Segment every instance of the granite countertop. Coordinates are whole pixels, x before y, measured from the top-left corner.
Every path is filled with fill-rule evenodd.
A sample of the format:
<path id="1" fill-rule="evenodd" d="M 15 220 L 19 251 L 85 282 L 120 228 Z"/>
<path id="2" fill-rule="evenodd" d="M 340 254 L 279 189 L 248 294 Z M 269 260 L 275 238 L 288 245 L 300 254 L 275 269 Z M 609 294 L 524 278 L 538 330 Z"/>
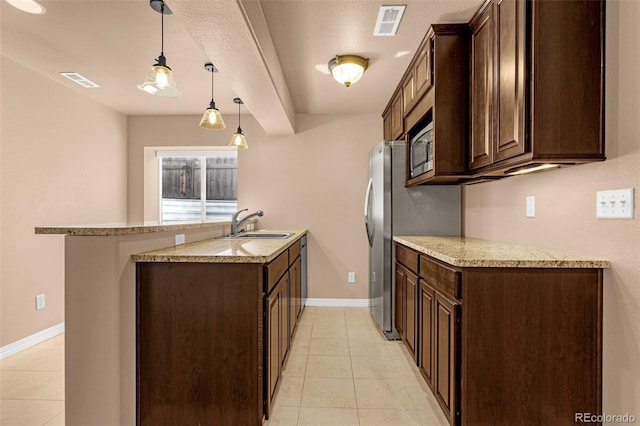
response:
<path id="1" fill-rule="evenodd" d="M 605 260 L 563 253 L 552 250 L 528 247 L 472 238 L 460 237 L 407 236 L 396 236 L 393 240 L 399 243 L 456 267 L 504 267 L 527 268 L 609 268 L 609 262 Z"/>
<path id="2" fill-rule="evenodd" d="M 265 239 L 261 238 L 251 239 L 211 239 L 183 245 L 179 245 L 157 250 L 132 255 L 131 260 L 137 262 L 165 262 L 188 263 L 269 263 L 301 237 L 306 234 L 308 230 L 299 230 L 295 231 L 281 231 L 295 233 L 287 239 Z"/>
<path id="3" fill-rule="evenodd" d="M 35 233 L 40 234 L 80 236 L 108 236 L 131 235 L 159 232 L 184 230 L 188 229 L 215 228 L 230 228 L 230 221 L 217 221 L 201 222 L 164 224 L 160 222 L 149 222 L 142 224 L 108 224 L 86 225 L 60 226 L 43 226 L 35 228 Z M 248 223 L 252 223 L 251 219 Z"/>

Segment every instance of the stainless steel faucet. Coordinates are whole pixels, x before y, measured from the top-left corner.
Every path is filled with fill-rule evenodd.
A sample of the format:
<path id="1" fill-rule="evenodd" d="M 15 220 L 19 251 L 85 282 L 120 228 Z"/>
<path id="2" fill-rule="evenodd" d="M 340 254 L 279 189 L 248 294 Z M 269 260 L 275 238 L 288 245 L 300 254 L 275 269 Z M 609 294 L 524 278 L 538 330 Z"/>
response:
<path id="1" fill-rule="evenodd" d="M 257 216 L 261 218 L 264 214 L 262 210 L 259 210 L 246 216 L 239 221 L 238 222 L 238 217 L 240 213 L 244 211 L 248 211 L 248 209 L 243 209 L 234 213 L 231 220 L 231 235 L 237 234 L 240 228 L 247 220 Z"/>

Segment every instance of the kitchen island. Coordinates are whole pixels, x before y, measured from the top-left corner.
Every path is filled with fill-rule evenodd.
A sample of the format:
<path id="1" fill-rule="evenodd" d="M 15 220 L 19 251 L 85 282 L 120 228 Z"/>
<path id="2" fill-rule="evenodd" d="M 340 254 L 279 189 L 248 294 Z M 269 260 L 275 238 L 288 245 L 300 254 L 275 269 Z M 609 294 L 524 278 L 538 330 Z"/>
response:
<path id="1" fill-rule="evenodd" d="M 395 236 L 396 244 L 396 325 L 412 357 L 451 425 L 574 425 L 576 413 L 602 413 L 602 269 L 609 267 L 608 261 L 547 250 L 463 237 Z"/>
<path id="2" fill-rule="evenodd" d="M 230 232 L 230 221 L 170 224 L 155 223 L 60 226 L 44 226 L 35 228 L 35 233 L 56 238 L 64 235 L 65 247 L 65 414 L 67 425 L 91 425 L 95 426 L 130 425 L 135 423 L 136 404 L 135 345 L 135 264 L 129 259 L 132 254 L 175 245 L 176 236 L 183 236 L 188 243 L 212 238 Z"/>
<path id="3" fill-rule="evenodd" d="M 214 239 L 133 255 L 137 273 L 137 364 L 137 425 L 198 424 L 261 425 L 270 413 L 271 404 L 280 383 L 281 374 L 301 311 L 301 239 L 307 231 L 295 231 L 289 237 L 280 239 Z"/>

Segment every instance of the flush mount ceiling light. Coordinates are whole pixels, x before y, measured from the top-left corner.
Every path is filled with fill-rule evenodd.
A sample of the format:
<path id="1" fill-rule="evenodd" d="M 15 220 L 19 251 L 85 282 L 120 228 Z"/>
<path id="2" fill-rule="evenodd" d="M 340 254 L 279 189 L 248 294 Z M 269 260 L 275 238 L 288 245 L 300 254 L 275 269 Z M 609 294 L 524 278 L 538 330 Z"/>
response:
<path id="1" fill-rule="evenodd" d="M 204 128 L 216 130 L 221 130 L 226 128 L 225 124 L 221 115 L 219 111 L 216 107 L 214 99 L 214 73 L 219 71 L 214 65 L 210 63 L 206 63 L 204 68 L 211 73 L 211 99 L 209 107 L 206 110 L 203 115 L 199 125 Z"/>
<path id="2" fill-rule="evenodd" d="M 153 95 L 165 97 L 176 97 L 180 94 L 176 87 L 176 84 L 172 74 L 171 68 L 167 66 L 164 54 L 164 14 L 173 14 L 163 0 L 150 0 L 150 6 L 156 11 L 161 14 L 161 53 L 152 67 L 146 79 L 142 84 L 137 86 L 140 90 Z"/>
<path id="3" fill-rule="evenodd" d="M 238 104 L 238 125 L 237 132 L 233 135 L 231 140 L 228 146 L 234 146 L 240 150 L 248 148 L 245 137 L 242 131 L 240 124 L 240 106 L 244 102 L 239 98 L 234 98 L 234 103 Z"/>
<path id="4" fill-rule="evenodd" d="M 347 87 L 357 82 L 366 70 L 368 66 L 368 59 L 355 55 L 337 55 L 328 62 L 328 67 L 334 79 Z"/>
<path id="5" fill-rule="evenodd" d="M 7 2 L 16 8 L 25 12 L 33 14 L 45 14 L 46 10 L 43 5 L 38 2 L 34 0 L 7 0 Z"/>

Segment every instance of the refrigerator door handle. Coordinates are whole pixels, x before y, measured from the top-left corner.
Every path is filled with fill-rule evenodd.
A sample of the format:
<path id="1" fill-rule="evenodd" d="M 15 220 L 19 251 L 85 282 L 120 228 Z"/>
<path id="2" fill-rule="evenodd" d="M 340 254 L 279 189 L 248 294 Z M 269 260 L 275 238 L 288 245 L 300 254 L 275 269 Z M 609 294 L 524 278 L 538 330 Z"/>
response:
<path id="1" fill-rule="evenodd" d="M 370 217 L 372 198 L 373 181 L 374 180 L 370 179 L 368 185 L 366 193 L 364 215 L 365 223 L 369 244 L 372 248 L 373 242 L 374 234 L 373 236 L 374 228 L 370 222 L 371 215 Z"/>

